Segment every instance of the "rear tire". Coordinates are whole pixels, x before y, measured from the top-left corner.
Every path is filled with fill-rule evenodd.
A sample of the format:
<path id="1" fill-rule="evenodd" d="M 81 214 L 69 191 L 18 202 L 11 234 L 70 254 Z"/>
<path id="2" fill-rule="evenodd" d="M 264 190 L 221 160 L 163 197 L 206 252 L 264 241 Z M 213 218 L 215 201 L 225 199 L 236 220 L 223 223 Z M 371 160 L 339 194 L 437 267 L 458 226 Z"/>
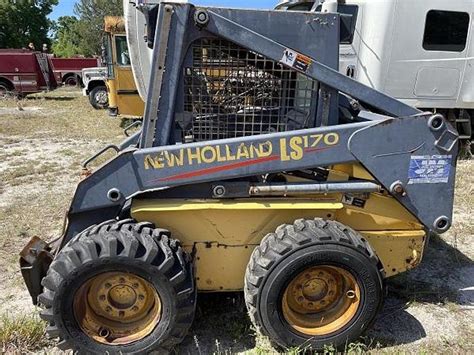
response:
<path id="1" fill-rule="evenodd" d="M 107 88 L 104 86 L 98 86 L 94 88 L 93 88 L 89 94 L 89 100 L 91 104 L 95 109 L 99 110 L 106 109 L 108 106 L 108 95 Z"/>
<path id="2" fill-rule="evenodd" d="M 14 96 L 13 90 L 13 86 L 8 82 L 1 80 L 0 81 L 0 100 L 4 100 L 6 99 L 13 98 Z"/>
<path id="3" fill-rule="evenodd" d="M 283 225 L 274 233 L 267 235 L 253 253 L 246 272 L 245 285 L 245 298 L 250 317 L 255 327 L 277 344 L 285 349 L 299 347 L 304 349 L 321 350 L 326 346 L 342 348 L 356 339 L 370 326 L 379 310 L 383 299 L 383 283 L 379 260 L 364 238 L 351 229 L 337 222 L 317 219 L 313 220 L 298 220 L 292 225 Z"/>
<path id="4" fill-rule="evenodd" d="M 149 223 L 136 223 L 131 220 L 106 223 L 88 229 L 76 237 L 58 253 L 43 281 L 44 291 L 39 297 L 39 301 L 45 308 L 41 313 L 41 318 L 50 323 L 47 332 L 50 337 L 60 339 L 59 347 L 64 350 L 71 349 L 80 354 L 100 353 L 117 354 L 143 354 L 154 350 L 165 354 L 184 339 L 193 321 L 195 310 L 196 296 L 192 260 L 176 240 L 170 239 L 168 230 L 156 229 Z"/>
<path id="5" fill-rule="evenodd" d="M 68 75 L 63 81 L 65 86 L 72 87 L 77 87 L 79 86 L 81 82 L 81 78 L 77 75 Z"/>

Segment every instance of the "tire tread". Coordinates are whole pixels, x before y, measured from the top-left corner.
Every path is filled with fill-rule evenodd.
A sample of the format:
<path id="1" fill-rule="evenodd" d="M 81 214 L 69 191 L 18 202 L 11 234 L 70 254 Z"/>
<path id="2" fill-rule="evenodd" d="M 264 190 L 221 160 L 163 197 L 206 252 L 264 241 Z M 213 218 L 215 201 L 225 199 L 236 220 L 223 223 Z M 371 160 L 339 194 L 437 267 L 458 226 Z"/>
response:
<path id="1" fill-rule="evenodd" d="M 249 316 L 256 329 L 267 336 L 269 335 L 262 325 L 263 324 L 258 311 L 258 298 L 260 288 L 266 277 L 274 265 L 287 255 L 309 244 L 335 244 L 348 246 L 364 254 L 372 264 L 376 265 L 380 271 L 384 270 L 373 249 L 366 240 L 355 231 L 339 222 L 317 218 L 312 220 L 298 219 L 291 225 L 288 224 L 278 227 L 275 233 L 271 233 L 264 237 L 259 247 L 256 248 L 252 254 L 246 272 L 244 290 L 244 294 Z"/>
<path id="2" fill-rule="evenodd" d="M 61 315 L 55 313 L 55 306 L 60 297 L 55 294 L 67 277 L 75 277 L 75 269 L 93 260 L 118 256 L 141 260 L 155 266 L 169 278 L 179 298 L 177 322 L 169 334 L 168 338 L 163 341 L 158 349 L 152 349 L 161 352 L 170 352 L 173 347 L 181 342 L 191 326 L 194 316 L 196 300 L 196 289 L 194 281 L 192 261 L 181 247 L 179 242 L 170 238 L 170 233 L 162 229 L 155 229 L 153 224 L 147 222 L 137 223 L 132 219 L 119 221 L 111 220 L 91 227 L 76 236 L 58 253 L 42 283 L 44 287 L 43 293 L 38 297 L 39 302 L 43 308 L 39 316 L 49 324 L 46 331 L 49 337 L 59 338 L 60 349 L 72 349 L 79 353 L 88 353 L 83 349 L 79 348 L 58 325 Z M 137 258 L 137 253 L 140 247 L 145 249 L 143 256 Z M 156 259 L 164 259 L 160 266 L 155 264 Z M 123 247 L 122 253 L 117 253 L 119 244 Z"/>

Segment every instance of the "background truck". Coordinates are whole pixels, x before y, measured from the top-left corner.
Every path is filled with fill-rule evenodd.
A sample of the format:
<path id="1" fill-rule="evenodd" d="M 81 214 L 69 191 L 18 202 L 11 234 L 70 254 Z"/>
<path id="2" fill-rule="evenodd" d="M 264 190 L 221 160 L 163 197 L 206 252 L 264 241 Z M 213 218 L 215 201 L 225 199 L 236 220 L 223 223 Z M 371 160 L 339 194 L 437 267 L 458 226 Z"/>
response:
<path id="1" fill-rule="evenodd" d="M 125 28 L 124 17 L 105 17 L 105 47 L 107 71 L 107 86 L 109 94 L 109 114 L 112 116 L 143 117 L 144 107 L 144 102 L 139 94 L 132 69 Z"/>
<path id="2" fill-rule="evenodd" d="M 8 49 L 0 49 L 0 97 L 6 97 L 11 94 L 21 97 L 29 94 L 36 93 L 47 90 L 54 90 L 57 86 L 57 82 L 53 72 L 53 67 L 50 59 L 48 55 L 38 52 L 33 52 L 28 50 Z"/>
<path id="3" fill-rule="evenodd" d="M 341 72 L 364 84 L 381 91 L 419 109 L 442 113 L 457 127 L 462 141 L 468 143 L 472 138 L 474 127 L 474 3 L 470 0 L 419 0 L 415 1 L 407 0 L 347 0 L 339 2 L 338 11 L 348 16 L 342 20 L 341 39 L 340 68 Z M 321 10 L 321 1 L 295 0 L 284 0 L 277 5 L 278 9 L 296 10 L 300 11 Z"/>
<path id="4" fill-rule="evenodd" d="M 94 58 L 52 58 L 51 60 L 54 68 L 54 72 L 57 82 L 69 86 L 83 86 L 82 75 L 82 69 L 87 68 L 96 67 L 100 66 L 100 59 Z"/>
<path id="5" fill-rule="evenodd" d="M 104 109 L 108 108 L 108 95 L 106 83 L 107 73 L 107 67 L 96 67 L 94 68 L 88 68 L 82 70 L 82 79 L 84 87 L 83 90 L 83 95 L 88 97 L 91 104 L 95 109 Z"/>
<path id="6" fill-rule="evenodd" d="M 137 8 L 147 13 L 153 62 L 142 130 L 118 145 L 108 145 L 85 162 L 86 176 L 78 185 L 69 209 L 62 237 L 49 245 L 34 237 L 21 253 L 21 270 L 34 302 L 42 305 L 41 317 L 49 323 L 48 334 L 60 339 L 58 347 L 80 353 L 166 353 L 183 340 L 192 325 L 196 309 L 197 292 L 243 291 L 248 312 L 256 330 L 266 335 L 283 349 L 321 350 L 330 345 L 343 350 L 369 328 L 382 305 L 385 279 L 419 266 L 431 232 L 445 233 L 453 223 L 453 203 L 459 135 L 441 114 L 423 112 L 339 73 L 340 14 L 330 12 L 295 12 L 201 7 L 179 1 L 156 4 L 140 1 Z M 92 162 L 111 149 L 118 154 L 94 171 L 88 170 Z"/>

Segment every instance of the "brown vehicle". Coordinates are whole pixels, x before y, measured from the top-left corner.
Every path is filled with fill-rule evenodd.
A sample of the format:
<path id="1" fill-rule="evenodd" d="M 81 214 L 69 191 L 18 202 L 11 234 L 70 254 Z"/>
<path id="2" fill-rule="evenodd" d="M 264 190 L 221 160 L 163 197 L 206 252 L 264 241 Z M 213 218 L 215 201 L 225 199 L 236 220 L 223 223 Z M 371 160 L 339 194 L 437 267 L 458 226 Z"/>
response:
<path id="1" fill-rule="evenodd" d="M 94 58 L 52 58 L 51 61 L 54 68 L 54 72 L 57 82 L 69 86 L 75 86 L 82 85 L 82 69 L 96 67 L 100 66 L 100 59 Z"/>
<path id="2" fill-rule="evenodd" d="M 57 82 L 54 75 L 52 62 L 47 54 L 27 50 L 9 49 L 0 49 L 0 98 L 4 98 L 10 95 L 22 96 L 47 90 L 54 90 L 57 86 Z"/>

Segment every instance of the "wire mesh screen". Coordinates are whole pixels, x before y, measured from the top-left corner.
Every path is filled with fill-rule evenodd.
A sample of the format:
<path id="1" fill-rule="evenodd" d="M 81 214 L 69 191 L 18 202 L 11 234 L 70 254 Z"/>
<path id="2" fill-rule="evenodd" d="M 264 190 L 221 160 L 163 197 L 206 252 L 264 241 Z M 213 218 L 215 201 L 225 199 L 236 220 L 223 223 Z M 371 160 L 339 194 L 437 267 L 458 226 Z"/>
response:
<path id="1" fill-rule="evenodd" d="M 184 78 L 185 88 L 185 116 L 189 120 L 181 122 L 185 141 L 204 141 L 255 135 L 293 130 L 308 127 L 314 116 L 314 105 L 317 88 L 316 82 L 276 62 L 222 39 L 201 39 L 192 45 L 192 66 L 185 68 Z"/>

